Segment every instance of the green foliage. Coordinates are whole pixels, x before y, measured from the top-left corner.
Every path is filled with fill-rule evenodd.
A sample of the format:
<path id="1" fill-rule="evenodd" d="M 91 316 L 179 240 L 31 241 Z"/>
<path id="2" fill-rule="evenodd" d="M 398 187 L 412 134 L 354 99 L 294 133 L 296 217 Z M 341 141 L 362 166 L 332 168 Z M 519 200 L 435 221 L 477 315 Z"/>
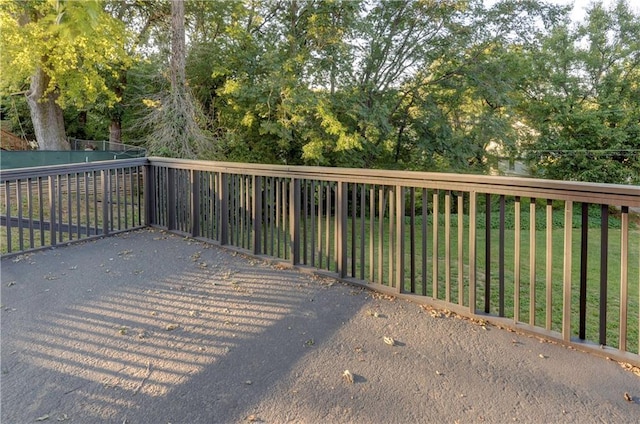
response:
<path id="1" fill-rule="evenodd" d="M 29 108 L 25 97 L 21 96 L 0 96 L 0 101 L 2 116 L 2 122 L 3 128 L 27 140 L 35 140 L 35 135 L 32 123 L 30 119 Z"/>
<path id="2" fill-rule="evenodd" d="M 154 152 L 158 134 L 180 136 L 185 132 L 170 128 L 191 116 L 190 129 L 203 135 L 189 138 L 187 151 L 164 149 L 162 154 L 186 154 L 232 161 L 485 173 L 502 158 L 526 159 L 536 175 L 547 178 L 640 184 L 640 116 L 639 19 L 623 0 L 608 10 L 598 3 L 591 5 L 586 22 L 569 24 L 567 7 L 554 6 L 539 0 L 501 0 L 488 7 L 480 0 L 462 2 L 406 0 L 387 1 L 311 0 L 269 0 L 185 1 L 187 45 L 186 54 L 186 82 L 193 104 L 187 106 L 186 95 L 173 95 L 167 79 L 168 58 L 171 50 L 170 1 L 122 2 L 29 1 L 2 2 L 0 17 L 9 47 L 1 52 L 3 65 L 21 70 L 16 73 L 2 73 L 2 90 L 23 90 L 34 68 L 42 65 L 54 75 L 52 86 L 59 89 L 70 134 L 106 137 L 108 124 L 122 124 L 125 140 L 148 140 Z M 86 113 L 86 126 L 77 124 Z M 148 125 L 139 124 L 146 114 Z M 160 113 L 168 120 L 160 125 Z"/>
<path id="3" fill-rule="evenodd" d="M 637 35 L 640 31 L 640 17 L 632 14 L 624 2 L 620 2 L 607 12 L 599 3 L 591 8 L 587 21 L 575 27 L 561 26 L 542 39 L 540 47 L 530 54 L 530 80 L 525 87 L 530 96 L 522 103 L 522 109 L 529 125 L 540 134 L 527 145 L 527 157 L 537 174 L 548 178 L 603 182 L 640 184 L 640 178 L 640 69 L 638 69 L 640 45 Z"/>
<path id="4" fill-rule="evenodd" d="M 4 40 L 0 55 L 1 69 L 11 69 L 11 72 L 2 72 L 0 91 L 20 91 L 39 67 L 51 78 L 46 94 L 56 91 L 60 93 L 56 101 L 64 108 L 68 103 L 81 107 L 96 102 L 102 94 L 106 103 L 113 103 L 118 99 L 105 83 L 106 75 L 130 64 L 131 60 L 124 49 L 127 32 L 122 24 L 103 12 L 101 2 L 96 0 L 79 2 L 59 0 L 55 1 L 9 1 L 0 3 L 0 21 Z"/>

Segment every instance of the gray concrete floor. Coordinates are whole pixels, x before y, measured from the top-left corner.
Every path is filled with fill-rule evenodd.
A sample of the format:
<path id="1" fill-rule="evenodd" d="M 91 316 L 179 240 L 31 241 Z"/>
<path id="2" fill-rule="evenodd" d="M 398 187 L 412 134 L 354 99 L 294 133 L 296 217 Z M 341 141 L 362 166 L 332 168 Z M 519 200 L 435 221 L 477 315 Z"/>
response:
<path id="1" fill-rule="evenodd" d="M 151 229 L 1 260 L 1 423 L 63 422 L 86 423 L 239 423 L 244 422 L 295 423 L 516 422 L 640 422 L 640 377 L 617 363 L 531 337 L 437 313 L 417 305 L 263 262 L 191 240 Z M 353 377 L 353 383 L 342 377 L 347 369 Z M 394 347 L 384 342 L 385 336 L 395 339 Z"/>

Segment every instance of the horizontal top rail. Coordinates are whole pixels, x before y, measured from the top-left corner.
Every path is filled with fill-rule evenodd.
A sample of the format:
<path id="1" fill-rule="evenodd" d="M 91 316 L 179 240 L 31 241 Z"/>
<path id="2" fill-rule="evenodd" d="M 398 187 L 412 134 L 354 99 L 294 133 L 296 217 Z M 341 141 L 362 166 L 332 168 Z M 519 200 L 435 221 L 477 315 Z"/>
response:
<path id="1" fill-rule="evenodd" d="M 640 207 L 640 186 L 551 180 L 479 175 L 372 169 L 318 167 L 256 164 L 204 161 L 152 157 L 148 160 L 153 165 L 192 170 L 212 171 L 262 176 L 269 176 L 386 185 L 398 185 L 431 188 L 447 190 L 511 195 L 515 196 L 607 204 L 621 206 Z"/>
<path id="2" fill-rule="evenodd" d="M 64 173 L 86 172 L 147 165 L 158 165 L 171 168 L 221 172 L 261 176 L 265 176 L 386 185 L 398 185 L 459 191 L 500 194 L 527 197 L 575 201 L 634 207 L 640 207 L 640 186 L 614 184 L 594 183 L 479 175 L 373 169 L 342 168 L 256 164 L 191 160 L 156 157 L 149 157 L 74 164 L 22 168 L 0 171 L 0 182 L 29 178 L 43 177 Z"/>
<path id="3" fill-rule="evenodd" d="M 0 170 L 0 183 L 19 179 L 43 177 L 67 173 L 71 173 L 97 171 L 111 169 L 119 169 L 127 167 L 131 167 L 148 165 L 150 161 L 145 157 L 140 158 L 124 159 L 71 164 L 53 165 L 3 170 Z"/>

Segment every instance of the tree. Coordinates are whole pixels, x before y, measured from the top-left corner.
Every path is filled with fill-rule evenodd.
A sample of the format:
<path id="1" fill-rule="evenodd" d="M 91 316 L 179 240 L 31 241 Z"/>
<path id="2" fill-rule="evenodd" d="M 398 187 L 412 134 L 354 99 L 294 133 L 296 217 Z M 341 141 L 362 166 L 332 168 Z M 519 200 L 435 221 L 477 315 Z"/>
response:
<path id="1" fill-rule="evenodd" d="M 82 107 L 96 101 L 102 95 L 106 104 L 113 104 L 118 98 L 106 85 L 105 75 L 119 67 L 127 67 L 130 61 L 124 49 L 126 33 L 122 24 L 112 18 L 103 11 L 101 2 L 96 0 L 81 2 L 59 0 L 42 2 L 33 0 L 4 2 L 0 3 L 0 23 L 3 29 L 4 44 L 0 54 L 0 62 L 4 70 L 11 68 L 12 72 L 3 72 L 0 85 L 3 92 L 22 90 L 28 85 L 25 91 L 36 137 L 41 150 L 70 149 L 66 138 L 63 114 L 63 109 L 67 104 Z"/>
<path id="2" fill-rule="evenodd" d="M 125 24 L 130 35 L 129 42 L 125 47 L 129 58 L 134 59 L 132 66 L 139 65 L 139 70 L 147 67 L 137 58 L 144 57 L 143 52 L 148 45 L 148 41 L 151 33 L 158 28 L 163 28 L 169 19 L 170 9 L 165 1 L 138 1 L 106 0 L 105 9 L 112 17 Z M 106 84 L 117 97 L 117 101 L 112 104 L 99 108 L 101 113 L 109 119 L 109 141 L 113 143 L 122 143 L 122 127 L 125 114 L 136 109 L 130 106 L 125 108 L 124 99 L 128 94 L 127 89 L 129 81 L 129 75 L 130 67 L 121 66 L 113 72 L 106 75 Z M 132 87 L 129 92 L 138 90 L 138 87 Z"/>
<path id="3" fill-rule="evenodd" d="M 585 22 L 575 27 L 560 27 L 544 38 L 539 50 L 529 57 L 531 79 L 523 89 L 527 96 L 523 109 L 527 124 L 539 134 L 527 145 L 527 156 L 537 174 L 548 178 L 617 183 L 640 183 L 640 71 L 640 42 L 637 36 L 640 32 L 640 17 L 632 13 L 624 1 L 620 1 L 608 11 L 600 4 L 593 5 Z"/>
<path id="4" fill-rule="evenodd" d="M 506 57 L 512 62 L 518 50 L 508 46 L 525 44 L 546 26 L 561 16 L 562 9 L 541 5 L 535 1 L 502 1 L 490 10 L 485 9 L 482 2 L 396 1 L 367 1 L 299 1 L 251 2 L 248 14 L 242 15 L 245 25 L 236 26 L 229 50 L 224 51 L 214 68 L 219 123 L 223 127 L 225 151 L 235 160 L 251 160 L 363 167 L 384 167 L 422 169 L 469 169 L 469 165 L 484 167 L 485 146 L 491 141 L 514 145 L 512 96 L 516 82 L 509 72 L 519 69 L 516 64 L 505 69 L 499 60 Z M 211 46 L 198 52 L 199 64 L 207 62 L 205 51 L 213 51 Z"/>
<path id="5" fill-rule="evenodd" d="M 146 120 L 146 125 L 151 128 L 148 145 L 150 153 L 166 156 L 186 158 L 194 158 L 204 155 L 211 148 L 208 136 L 200 127 L 203 117 L 200 108 L 187 87 L 186 70 L 185 13 L 185 6 L 183 0 L 171 0 L 171 50 L 169 68 L 169 92 L 161 94 L 157 103 L 153 104 L 152 110 Z"/>

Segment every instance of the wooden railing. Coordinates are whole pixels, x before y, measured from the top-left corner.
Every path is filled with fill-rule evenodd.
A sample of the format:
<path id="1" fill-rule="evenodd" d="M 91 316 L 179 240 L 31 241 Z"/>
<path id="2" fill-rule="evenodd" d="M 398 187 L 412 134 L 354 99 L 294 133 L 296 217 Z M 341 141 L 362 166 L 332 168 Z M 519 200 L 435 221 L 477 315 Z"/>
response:
<path id="1" fill-rule="evenodd" d="M 98 237 L 145 226 L 143 188 L 143 171 L 148 163 L 146 158 L 14 169 L 0 171 L 0 220 L 1 250 L 3 255 L 19 253 L 30 250 L 55 246 L 75 241 Z"/>
<path id="2" fill-rule="evenodd" d="M 4 222 L 12 224 L 5 239 L 14 238 L 17 227 L 28 242 L 13 242 L 9 252 L 34 247 L 32 228 L 40 229 L 35 223 L 48 220 L 57 224 L 43 229 L 58 243 L 84 235 L 88 237 L 150 225 L 258 256 L 286 262 L 294 266 L 465 315 L 486 320 L 631 363 L 640 364 L 640 217 L 632 212 L 640 207 L 640 187 L 469 175 L 191 161 L 162 158 L 144 160 L 118 161 L 100 169 L 98 163 L 49 171 L 33 176 L 23 169 L 21 176 L 2 172 Z M 19 217 L 12 205 L 25 203 L 25 196 L 44 196 L 46 208 L 55 219 L 33 218 L 35 212 L 23 208 Z M 68 210 L 80 211 L 70 218 L 59 211 L 63 191 L 86 193 L 65 202 Z M 24 192 L 26 186 L 32 189 L 17 202 L 13 193 Z M 89 207 L 73 206 L 85 202 L 89 195 Z"/>

